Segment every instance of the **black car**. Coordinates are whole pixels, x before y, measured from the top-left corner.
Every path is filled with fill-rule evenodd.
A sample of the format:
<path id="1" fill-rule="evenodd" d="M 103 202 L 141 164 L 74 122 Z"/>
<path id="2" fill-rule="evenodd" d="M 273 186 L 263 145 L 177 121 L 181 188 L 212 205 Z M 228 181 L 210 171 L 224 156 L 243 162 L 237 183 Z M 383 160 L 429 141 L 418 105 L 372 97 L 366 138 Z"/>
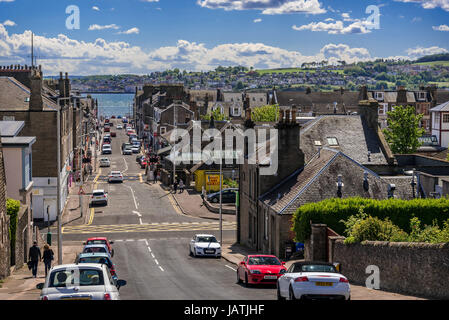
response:
<path id="1" fill-rule="evenodd" d="M 222 203 L 235 203 L 236 201 L 236 193 L 238 189 L 233 188 L 231 189 L 226 189 L 222 190 Z M 215 203 L 219 203 L 220 201 L 220 192 L 216 192 L 218 193 L 214 193 L 207 196 L 207 200 L 210 202 Z"/>

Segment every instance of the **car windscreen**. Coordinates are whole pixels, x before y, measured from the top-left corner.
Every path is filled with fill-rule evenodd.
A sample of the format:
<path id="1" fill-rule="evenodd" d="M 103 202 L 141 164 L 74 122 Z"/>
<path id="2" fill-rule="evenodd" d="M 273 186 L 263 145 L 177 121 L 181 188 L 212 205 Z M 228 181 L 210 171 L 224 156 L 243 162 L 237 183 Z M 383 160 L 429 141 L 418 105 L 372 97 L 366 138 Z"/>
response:
<path id="1" fill-rule="evenodd" d="M 294 270 L 295 274 L 297 272 L 318 272 L 333 273 L 337 273 L 337 271 L 334 266 L 330 265 L 312 264 L 307 264 L 305 265 L 299 265 L 295 266 Z"/>
<path id="2" fill-rule="evenodd" d="M 49 283 L 49 287 L 57 287 L 87 286 L 91 286 L 104 285 L 104 282 L 102 270 L 92 269 L 75 268 L 73 269 L 64 269 L 55 271 L 50 274 Z"/>
<path id="3" fill-rule="evenodd" d="M 104 193 L 102 192 L 97 192 L 93 193 L 93 196 L 104 196 Z"/>
<path id="4" fill-rule="evenodd" d="M 281 263 L 277 258 L 273 257 L 250 257 L 248 261 L 248 265 L 281 265 Z"/>
<path id="5" fill-rule="evenodd" d="M 88 247 L 90 248 L 85 248 L 83 252 L 84 253 L 105 253 L 107 252 L 105 248 L 103 247 Z"/>
<path id="6" fill-rule="evenodd" d="M 79 259 L 78 263 L 92 263 L 105 264 L 110 268 L 112 267 L 112 263 L 108 258 L 104 257 L 85 257 Z"/>
<path id="7" fill-rule="evenodd" d="M 90 240 L 86 242 L 88 243 L 86 244 L 90 245 L 99 244 L 103 245 L 107 243 L 106 242 L 105 240 Z"/>
<path id="8" fill-rule="evenodd" d="M 215 237 L 198 237 L 197 240 L 197 242 L 205 242 L 209 243 L 209 242 L 213 243 L 217 243 L 217 241 Z"/>

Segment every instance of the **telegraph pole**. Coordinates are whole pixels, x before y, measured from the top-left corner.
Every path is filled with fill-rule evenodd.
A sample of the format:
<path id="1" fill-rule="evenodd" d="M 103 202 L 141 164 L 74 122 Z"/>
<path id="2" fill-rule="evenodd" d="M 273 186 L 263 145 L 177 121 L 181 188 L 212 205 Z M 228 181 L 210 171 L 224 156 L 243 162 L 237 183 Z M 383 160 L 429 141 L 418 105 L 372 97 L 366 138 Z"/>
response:
<path id="1" fill-rule="evenodd" d="M 80 113 L 80 148 L 79 146 L 80 152 L 80 157 L 79 161 L 80 167 L 79 166 L 80 172 L 80 191 L 82 191 L 81 190 L 83 186 L 83 167 L 82 163 L 83 157 L 82 152 L 83 154 L 83 138 L 84 140 L 83 131 L 83 118 L 81 101 L 79 105 Z M 83 217 L 83 198 L 82 194 L 83 193 L 79 192 L 79 199 L 80 207 L 81 217 Z"/>

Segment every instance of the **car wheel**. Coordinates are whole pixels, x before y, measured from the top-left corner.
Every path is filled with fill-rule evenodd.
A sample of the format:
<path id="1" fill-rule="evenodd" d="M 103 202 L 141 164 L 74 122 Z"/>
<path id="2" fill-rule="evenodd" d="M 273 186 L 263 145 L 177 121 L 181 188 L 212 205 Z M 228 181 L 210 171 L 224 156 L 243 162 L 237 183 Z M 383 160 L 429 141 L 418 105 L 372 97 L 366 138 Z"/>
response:
<path id="1" fill-rule="evenodd" d="M 296 298 L 294 294 L 294 292 L 291 286 L 290 285 L 289 292 L 289 300 L 296 300 Z"/>
<path id="2" fill-rule="evenodd" d="M 111 257 L 114 257 L 114 249 L 112 249 L 111 253 Z"/>
<path id="3" fill-rule="evenodd" d="M 237 279 L 237 284 L 241 284 L 242 282 L 241 278 L 240 277 L 238 269 L 236 273 Z"/>
<path id="4" fill-rule="evenodd" d="M 280 290 L 279 285 L 278 283 L 277 292 L 277 300 L 282 301 L 287 300 L 280 294 Z"/>

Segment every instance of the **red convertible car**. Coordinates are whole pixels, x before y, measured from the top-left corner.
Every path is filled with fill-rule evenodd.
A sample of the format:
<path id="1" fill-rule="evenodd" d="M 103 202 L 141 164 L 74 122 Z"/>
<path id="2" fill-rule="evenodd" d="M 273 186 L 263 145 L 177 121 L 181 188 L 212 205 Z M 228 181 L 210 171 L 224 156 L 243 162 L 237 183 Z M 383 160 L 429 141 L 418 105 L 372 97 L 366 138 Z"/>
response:
<path id="1" fill-rule="evenodd" d="M 270 255 L 249 255 L 243 259 L 240 263 L 237 269 L 237 282 L 241 283 L 243 280 L 246 287 L 252 284 L 276 284 L 279 277 L 286 273 L 285 262 L 280 261 L 276 256 Z"/>
<path id="2" fill-rule="evenodd" d="M 108 249 L 111 256 L 112 258 L 114 255 L 114 249 L 110 246 L 114 243 L 113 241 L 109 241 L 107 238 L 103 237 L 93 237 L 95 238 L 90 238 L 82 245 L 88 245 L 101 244 L 106 245 Z"/>

